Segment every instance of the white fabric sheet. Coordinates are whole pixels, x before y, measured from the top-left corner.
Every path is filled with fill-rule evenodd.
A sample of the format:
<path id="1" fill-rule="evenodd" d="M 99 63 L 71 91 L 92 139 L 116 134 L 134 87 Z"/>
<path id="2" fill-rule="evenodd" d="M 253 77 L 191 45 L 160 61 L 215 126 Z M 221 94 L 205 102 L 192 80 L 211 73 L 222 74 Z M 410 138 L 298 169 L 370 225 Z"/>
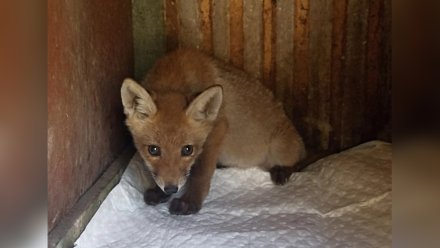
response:
<path id="1" fill-rule="evenodd" d="M 133 158 L 119 183 L 109 194 L 76 243 L 76 247 L 118 247 L 253 247 L 391 247 L 391 145 L 387 143 L 372 141 L 338 154 L 327 157 L 309 166 L 304 172 L 293 174 L 289 182 L 283 186 L 273 186 L 268 173 L 255 169 L 242 170 L 236 169 L 217 169 L 213 178 L 211 189 L 202 209 L 198 214 L 187 216 L 171 216 L 168 211 L 168 204 L 162 204 L 154 207 L 146 205 L 143 201 L 142 188 L 139 184 L 139 178 L 136 173 L 135 164 L 140 163 L 138 155 Z"/>

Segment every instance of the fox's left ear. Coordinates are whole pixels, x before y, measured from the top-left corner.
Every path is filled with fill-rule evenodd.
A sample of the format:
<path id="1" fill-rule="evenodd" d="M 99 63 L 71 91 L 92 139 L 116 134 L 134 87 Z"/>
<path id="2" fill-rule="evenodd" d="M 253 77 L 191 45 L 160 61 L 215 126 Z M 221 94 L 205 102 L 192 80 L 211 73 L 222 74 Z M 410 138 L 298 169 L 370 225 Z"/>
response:
<path id="1" fill-rule="evenodd" d="M 127 116 L 127 117 L 135 115 L 141 119 L 145 117 L 150 117 L 154 115 L 157 111 L 156 106 L 152 98 L 148 92 L 140 85 L 132 79 L 127 78 L 124 81 L 121 88 L 121 95 L 122 101 L 124 108 L 124 112 Z"/>
<path id="2" fill-rule="evenodd" d="M 187 116 L 192 118 L 197 121 L 214 121 L 217 117 L 220 108 L 222 104 L 223 96 L 223 91 L 221 86 L 216 85 L 209 88 L 204 91 L 193 100 L 188 107 L 186 111 Z"/>

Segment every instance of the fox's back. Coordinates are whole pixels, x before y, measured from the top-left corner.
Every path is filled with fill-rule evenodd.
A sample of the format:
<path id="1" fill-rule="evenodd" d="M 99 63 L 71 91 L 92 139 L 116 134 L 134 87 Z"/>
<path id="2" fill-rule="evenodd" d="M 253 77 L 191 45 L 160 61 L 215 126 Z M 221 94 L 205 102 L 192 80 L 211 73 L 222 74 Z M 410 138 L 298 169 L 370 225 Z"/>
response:
<path id="1" fill-rule="evenodd" d="M 157 93 L 171 91 L 176 91 L 180 92 L 190 99 L 210 86 L 215 85 L 222 85 L 224 95 L 223 106 L 219 115 L 227 120 L 229 128 L 224 139 L 219 159 L 224 165 L 244 167 L 257 166 L 265 167 L 272 137 L 278 132 L 290 124 L 284 112 L 280 103 L 275 100 L 273 94 L 258 81 L 239 70 L 201 53 L 191 50 L 182 49 L 169 54 L 158 61 L 144 80 L 144 85 L 147 89 Z"/>
<path id="2" fill-rule="evenodd" d="M 199 93 L 210 86 L 216 84 L 213 80 L 216 78 L 216 69 L 215 64 L 211 58 L 203 54 L 193 50 L 185 49 L 180 49 L 168 54 L 157 61 L 144 79 L 143 86 L 149 90 L 156 92 L 177 91 L 188 96 Z"/>

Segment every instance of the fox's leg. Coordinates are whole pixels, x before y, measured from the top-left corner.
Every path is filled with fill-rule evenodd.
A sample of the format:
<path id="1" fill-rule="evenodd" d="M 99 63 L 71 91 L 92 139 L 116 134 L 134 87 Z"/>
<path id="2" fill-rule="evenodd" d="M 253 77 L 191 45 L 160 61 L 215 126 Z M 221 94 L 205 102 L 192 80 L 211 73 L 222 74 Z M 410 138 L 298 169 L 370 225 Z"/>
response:
<path id="1" fill-rule="evenodd" d="M 185 186 L 185 191 L 182 197 L 173 199 L 170 204 L 169 208 L 170 214 L 183 215 L 187 215 L 196 213 L 201 209 L 203 202 L 209 191 L 212 176 L 215 170 L 221 144 L 227 128 L 226 122 L 221 122 L 215 126 L 205 142 L 204 149 L 198 160 L 191 170 L 188 180 Z"/>
<path id="2" fill-rule="evenodd" d="M 269 160 L 270 166 L 269 171 L 272 181 L 277 185 L 282 185 L 286 183 L 289 179 L 292 173 L 297 171 L 296 164 L 305 157 L 306 153 L 305 150 L 304 145 L 301 138 L 294 127 L 290 122 L 287 121 L 277 129 L 274 134 L 270 145 L 269 156 Z"/>
<path id="3" fill-rule="evenodd" d="M 145 191 L 144 196 L 144 200 L 146 204 L 151 205 L 158 205 L 156 204 L 167 202 L 170 197 L 170 195 L 165 194 L 160 187 L 156 185 L 154 188 L 148 189 Z"/>

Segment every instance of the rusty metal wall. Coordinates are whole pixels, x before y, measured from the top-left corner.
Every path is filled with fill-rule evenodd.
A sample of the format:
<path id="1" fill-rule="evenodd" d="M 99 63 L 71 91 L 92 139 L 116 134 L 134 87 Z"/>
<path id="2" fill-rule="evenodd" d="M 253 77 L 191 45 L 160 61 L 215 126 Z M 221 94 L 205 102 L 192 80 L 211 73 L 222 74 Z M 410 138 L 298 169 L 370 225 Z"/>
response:
<path id="1" fill-rule="evenodd" d="M 129 140 L 123 121 L 123 113 L 120 101 L 120 86 L 124 78 L 133 75 L 133 46 L 131 12 L 131 2 L 122 0 L 97 1 L 83 0 L 68 1 L 48 0 L 48 161 L 48 189 L 49 229 L 52 229 L 57 222 L 74 204 L 83 193 L 94 183 L 104 170 L 118 155 Z"/>
<path id="2" fill-rule="evenodd" d="M 316 152 L 332 152 L 347 148 L 368 140 L 379 138 L 387 140 L 391 140 L 391 42 L 390 38 L 391 18 L 391 0 L 259 0 L 255 1 L 245 0 L 189 0 L 164 0 L 165 28 L 167 49 L 171 50 L 179 46 L 189 46 L 199 48 L 241 68 L 264 82 L 284 104 L 287 114 L 297 126 L 310 150 Z"/>

